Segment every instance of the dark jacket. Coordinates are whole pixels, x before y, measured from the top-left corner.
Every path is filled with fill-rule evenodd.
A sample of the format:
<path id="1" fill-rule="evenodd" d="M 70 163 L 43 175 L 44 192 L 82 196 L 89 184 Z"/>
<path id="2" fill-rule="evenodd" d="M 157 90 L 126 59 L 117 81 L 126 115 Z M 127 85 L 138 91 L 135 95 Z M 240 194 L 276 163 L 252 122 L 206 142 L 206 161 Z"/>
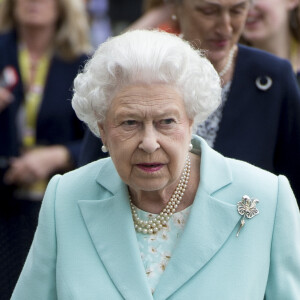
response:
<path id="1" fill-rule="evenodd" d="M 300 176 L 299 172 L 300 164 L 300 91 L 296 79 L 289 62 L 257 49 L 239 46 L 239 50 L 236 67 L 227 101 L 225 105 L 219 131 L 216 139 L 214 148 L 226 156 L 246 161 L 276 174 L 283 174 L 288 177 L 299 204 L 300 198 Z M 258 88 L 256 82 L 259 77 L 263 77 L 262 82 L 267 75 L 272 81 L 271 87 L 265 91 Z"/>
<path id="2" fill-rule="evenodd" d="M 36 136 L 36 143 L 39 145 L 63 145 L 68 148 L 75 163 L 77 162 L 80 151 L 82 139 L 84 134 L 84 128 L 81 121 L 79 121 L 74 112 L 71 105 L 73 81 L 79 70 L 87 58 L 87 56 L 82 56 L 75 60 L 70 62 L 65 61 L 55 55 L 51 61 L 42 100 L 37 119 Z M 19 155 L 20 143 L 16 121 L 19 108 L 24 98 L 23 85 L 21 79 L 18 61 L 16 33 L 12 32 L 0 36 L 0 73 L 7 66 L 12 66 L 17 72 L 19 79 L 17 84 L 13 89 L 14 101 L 5 110 L 0 113 L 0 154 L 1 158 Z"/>

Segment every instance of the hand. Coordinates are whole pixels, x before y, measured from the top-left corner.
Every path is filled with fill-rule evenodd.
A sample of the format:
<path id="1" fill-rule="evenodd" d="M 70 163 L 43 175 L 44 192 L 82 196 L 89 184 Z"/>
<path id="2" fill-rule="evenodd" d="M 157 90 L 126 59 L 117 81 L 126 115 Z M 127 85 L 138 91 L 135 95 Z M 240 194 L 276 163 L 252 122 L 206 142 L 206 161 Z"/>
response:
<path id="1" fill-rule="evenodd" d="M 65 170 L 71 168 L 70 157 L 68 150 L 63 146 L 49 146 L 47 147 L 40 147 L 30 150 L 25 153 L 20 157 L 12 159 L 10 167 L 6 173 L 4 179 L 7 184 L 15 184 L 20 185 L 25 184 L 31 184 L 37 181 L 47 179 L 55 172 L 59 170 Z"/>
<path id="2" fill-rule="evenodd" d="M 14 98 L 12 93 L 8 90 L 2 87 L 0 87 L 0 113 L 12 102 Z"/>

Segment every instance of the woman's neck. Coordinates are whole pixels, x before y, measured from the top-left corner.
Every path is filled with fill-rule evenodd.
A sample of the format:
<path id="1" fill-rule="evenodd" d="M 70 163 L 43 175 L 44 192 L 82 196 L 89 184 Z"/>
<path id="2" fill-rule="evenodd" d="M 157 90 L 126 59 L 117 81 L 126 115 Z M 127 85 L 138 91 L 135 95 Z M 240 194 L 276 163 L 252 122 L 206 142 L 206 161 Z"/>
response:
<path id="1" fill-rule="evenodd" d="M 211 61 L 218 73 L 221 79 L 221 85 L 223 86 L 230 81 L 231 81 L 233 76 L 236 63 L 236 61 L 238 53 L 238 47 L 236 44 L 230 51 L 228 56 L 226 57 L 221 61 Z"/>
<path id="2" fill-rule="evenodd" d="M 32 29 L 32 28 L 21 27 L 19 31 L 20 41 L 22 45 L 24 45 L 30 54 L 31 57 L 35 59 L 39 59 L 41 57 L 50 50 L 53 46 L 54 37 L 55 33 L 55 28 L 53 27 L 42 28 L 36 29 L 37 28 Z"/>

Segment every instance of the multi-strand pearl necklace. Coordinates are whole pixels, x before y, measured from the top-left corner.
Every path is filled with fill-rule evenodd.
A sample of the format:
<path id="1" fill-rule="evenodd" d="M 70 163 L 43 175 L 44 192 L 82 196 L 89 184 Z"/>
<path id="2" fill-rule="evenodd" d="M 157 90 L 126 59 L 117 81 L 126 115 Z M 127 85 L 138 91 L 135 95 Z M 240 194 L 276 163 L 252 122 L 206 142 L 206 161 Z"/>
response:
<path id="1" fill-rule="evenodd" d="M 229 53 L 228 59 L 226 64 L 224 68 L 219 72 L 219 76 L 222 77 L 226 74 L 231 67 L 233 62 L 233 59 L 235 52 L 236 49 L 235 44 L 231 49 Z"/>
<path id="2" fill-rule="evenodd" d="M 138 217 L 137 212 L 134 205 L 133 206 L 132 199 L 129 193 L 129 197 L 134 225 L 136 231 L 145 234 L 152 234 L 157 232 L 165 226 L 170 218 L 175 212 L 183 197 L 189 180 L 190 172 L 190 168 L 191 164 L 189 155 L 188 154 L 186 161 L 184 169 L 179 182 L 176 188 L 166 206 L 159 214 L 158 216 L 150 218 L 147 220 L 143 220 Z"/>

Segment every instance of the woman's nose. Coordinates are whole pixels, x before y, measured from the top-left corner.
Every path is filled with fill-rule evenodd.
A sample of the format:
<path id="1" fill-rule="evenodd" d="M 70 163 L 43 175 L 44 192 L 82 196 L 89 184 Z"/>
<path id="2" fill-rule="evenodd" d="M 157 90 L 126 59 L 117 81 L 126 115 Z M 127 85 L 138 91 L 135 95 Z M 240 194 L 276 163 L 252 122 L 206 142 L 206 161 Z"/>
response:
<path id="1" fill-rule="evenodd" d="M 232 32 L 232 22 L 231 17 L 229 12 L 225 12 L 220 16 L 219 20 L 218 29 L 218 33 L 223 35 L 226 36 L 230 35 Z"/>
<path id="2" fill-rule="evenodd" d="M 156 151 L 159 147 L 160 149 L 160 145 L 158 142 L 158 138 L 157 133 L 154 127 L 155 126 L 149 125 L 151 126 L 146 126 L 142 133 L 141 134 L 141 141 L 138 147 L 140 149 L 148 153 L 152 153 Z"/>

